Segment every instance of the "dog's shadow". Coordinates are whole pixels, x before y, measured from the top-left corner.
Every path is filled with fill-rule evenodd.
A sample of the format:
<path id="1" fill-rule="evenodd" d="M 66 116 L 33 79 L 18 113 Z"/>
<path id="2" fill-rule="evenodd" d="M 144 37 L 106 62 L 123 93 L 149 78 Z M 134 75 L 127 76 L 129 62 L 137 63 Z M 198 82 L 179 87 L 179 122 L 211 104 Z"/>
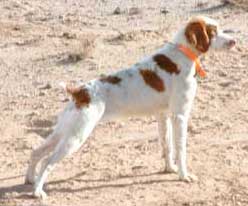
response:
<path id="1" fill-rule="evenodd" d="M 13 185 L 4 187 L 0 187 L 0 200 L 9 199 L 9 195 L 14 193 L 18 195 L 15 196 L 15 198 L 20 199 L 18 198 L 23 199 L 21 198 L 26 199 L 31 198 L 31 195 L 28 194 L 32 191 L 33 186 L 32 185 L 16 184 L 17 185 Z M 23 178 L 25 176 L 23 175 L 17 175 L 19 176 L 14 176 L 2 178 L 0 178 L 0 182 L 13 181 L 15 179 Z M 1 206 L 1 201 L 0 204 Z"/>
<path id="2" fill-rule="evenodd" d="M 163 172 L 156 172 L 148 174 L 131 175 L 121 176 L 116 178 L 110 179 L 83 179 L 78 177 L 83 176 L 84 173 L 80 173 L 71 178 L 55 181 L 48 183 L 48 186 L 52 186 L 53 187 L 47 189 L 48 193 L 51 192 L 60 192 L 71 193 L 83 191 L 88 190 L 102 189 L 111 188 L 118 188 L 127 187 L 135 185 L 148 185 L 156 183 L 177 182 L 178 180 L 173 176 L 167 173 Z M 59 183 L 63 183 L 65 182 L 70 183 L 70 181 L 77 182 L 84 185 L 76 189 L 70 188 L 58 188 L 53 185 L 55 185 Z"/>
<path id="3" fill-rule="evenodd" d="M 135 185 L 147 185 L 155 183 L 168 182 L 173 182 L 178 180 L 173 176 L 169 175 L 164 172 L 158 172 L 146 174 L 132 175 L 123 176 L 117 177 L 113 179 L 86 179 L 84 176 L 86 172 L 81 172 L 69 178 L 48 182 L 45 186 L 45 190 L 48 194 L 53 192 L 66 193 L 70 193 L 82 191 L 87 190 L 91 190 L 109 188 L 114 188 L 127 187 Z M 23 183 L 5 187 L 0 187 L 0 199 L 8 199 L 9 194 L 15 194 L 13 198 L 20 199 L 26 199 L 33 198 L 32 193 L 33 189 L 33 185 L 27 185 Z M 34 133 L 38 135 L 43 138 L 45 138 L 52 132 L 54 124 L 56 121 L 56 117 L 52 117 L 48 119 L 34 119 L 29 121 L 27 131 L 26 129 L 27 133 Z M 25 176 L 21 175 L 7 178 L 0 179 L 0 181 L 6 181 L 11 179 L 22 178 Z M 72 187 L 66 187 L 69 185 L 74 185 L 75 182 L 80 184 L 80 188 L 73 189 Z M 66 183 L 64 188 L 63 183 Z"/>
<path id="4" fill-rule="evenodd" d="M 48 194 L 53 192 L 66 193 L 71 193 L 83 191 L 88 190 L 102 189 L 109 188 L 116 188 L 127 187 L 135 185 L 148 185 L 156 183 L 175 182 L 178 180 L 175 177 L 165 173 L 166 172 L 159 172 L 147 174 L 133 175 L 123 176 L 112 179 L 85 179 L 81 177 L 85 175 L 85 172 L 83 172 L 69 178 L 55 181 L 48 182 L 45 186 L 45 190 Z M 0 199 L 9 199 L 9 193 L 13 194 L 18 193 L 15 197 L 10 198 L 23 199 L 28 199 L 33 198 L 32 193 L 33 189 L 33 185 L 20 184 L 16 184 L 18 185 L 14 185 L 7 187 L 0 187 Z M 74 189 L 70 188 L 61 187 L 61 183 L 68 183 L 65 185 L 72 185 L 69 183 L 75 182 L 75 181 L 83 185 L 82 187 Z M 23 176 L 17 176 L 1 179 L 0 180 L 1 181 L 18 178 Z"/>

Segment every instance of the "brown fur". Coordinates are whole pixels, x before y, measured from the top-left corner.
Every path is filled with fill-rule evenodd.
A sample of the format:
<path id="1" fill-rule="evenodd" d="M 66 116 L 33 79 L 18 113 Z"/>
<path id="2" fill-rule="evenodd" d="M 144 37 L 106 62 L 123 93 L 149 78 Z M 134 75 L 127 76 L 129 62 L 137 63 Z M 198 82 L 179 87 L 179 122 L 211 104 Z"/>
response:
<path id="1" fill-rule="evenodd" d="M 67 86 L 66 89 L 67 92 L 72 95 L 73 101 L 74 101 L 77 108 L 81 108 L 83 106 L 88 106 L 91 100 L 90 94 L 89 93 L 86 87 L 85 89 L 83 86 L 79 87 L 73 87 Z"/>
<path id="2" fill-rule="evenodd" d="M 166 71 L 167 72 L 171 74 L 176 73 L 174 74 L 179 74 L 180 72 L 180 71 L 177 66 L 171 59 L 166 56 L 162 54 L 158 54 L 153 57 L 154 60 L 161 69 Z"/>
<path id="3" fill-rule="evenodd" d="M 165 89 L 163 81 L 155 72 L 147 69 L 142 69 L 141 68 L 140 73 L 144 80 L 146 84 L 150 86 L 152 88 L 159 92 L 163 92 Z"/>
<path id="4" fill-rule="evenodd" d="M 110 76 L 104 76 L 100 78 L 100 82 L 101 81 L 105 83 L 118 84 L 119 84 L 121 80 L 122 79 L 116 76 L 108 75 Z"/>
<path id="5" fill-rule="evenodd" d="M 189 43 L 193 45 L 197 50 L 203 53 L 207 52 L 209 48 L 210 44 L 209 35 L 208 37 L 207 27 L 204 21 L 200 20 L 196 20 L 198 21 L 190 22 L 187 26 L 185 31 L 185 35 Z"/>
<path id="6" fill-rule="evenodd" d="M 217 35 L 217 27 L 215 26 L 207 26 L 206 28 L 209 39 L 210 40 L 215 36 Z"/>

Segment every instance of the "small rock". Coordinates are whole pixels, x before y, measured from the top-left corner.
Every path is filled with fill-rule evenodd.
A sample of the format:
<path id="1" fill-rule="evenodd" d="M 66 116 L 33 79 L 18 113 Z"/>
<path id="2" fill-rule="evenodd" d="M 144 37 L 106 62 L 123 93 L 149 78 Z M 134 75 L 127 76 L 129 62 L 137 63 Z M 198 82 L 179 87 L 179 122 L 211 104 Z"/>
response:
<path id="1" fill-rule="evenodd" d="M 82 60 L 83 58 L 81 53 L 71 53 L 73 54 L 68 54 L 68 58 L 67 61 L 71 63 L 75 63 Z"/>
<path id="2" fill-rule="evenodd" d="M 22 30 L 21 29 L 20 26 L 17 25 L 13 27 L 13 30 L 18 31 Z"/>
<path id="3" fill-rule="evenodd" d="M 229 81 L 230 82 L 223 82 L 219 83 L 219 86 L 223 87 L 227 87 L 231 84 L 233 83 Z"/>
<path id="4" fill-rule="evenodd" d="M 232 163 L 230 159 L 228 159 L 224 162 L 228 165 L 231 166 Z"/>
<path id="5" fill-rule="evenodd" d="M 246 145 L 242 147 L 242 149 L 248 152 L 248 145 Z"/>
<path id="6" fill-rule="evenodd" d="M 45 83 L 47 84 L 44 84 L 40 86 L 39 87 L 40 91 L 41 90 L 51 89 L 51 84 L 49 83 Z"/>
<path id="7" fill-rule="evenodd" d="M 228 75 L 223 71 L 219 70 L 218 73 L 220 77 L 226 77 Z"/>
<path id="8" fill-rule="evenodd" d="M 39 114 L 39 112 L 35 111 L 28 111 L 30 112 L 26 112 L 25 116 L 29 117 L 38 116 Z"/>
<path id="9" fill-rule="evenodd" d="M 131 15 L 135 15 L 141 13 L 141 10 L 139 8 L 135 7 L 131 7 L 128 11 L 128 14 Z"/>
<path id="10" fill-rule="evenodd" d="M 45 96 L 45 93 L 41 91 L 40 93 L 39 91 L 39 96 Z"/>
<path id="11" fill-rule="evenodd" d="M 222 31 L 224 32 L 222 33 L 235 33 L 235 31 L 231 29 L 227 29 Z"/>
<path id="12" fill-rule="evenodd" d="M 167 8 L 162 8 L 160 11 L 160 13 L 165 14 L 165 15 L 169 13 L 169 10 L 165 9 Z"/>
<path id="13" fill-rule="evenodd" d="M 103 27 L 106 27 L 108 25 L 105 23 L 100 23 L 99 25 Z"/>
<path id="14" fill-rule="evenodd" d="M 240 33 L 240 30 L 228 29 L 224 30 L 223 29 L 223 33 Z"/>
<path id="15" fill-rule="evenodd" d="M 70 34 L 69 32 L 65 32 L 62 34 L 62 38 L 63 37 L 67 39 L 75 39 L 76 37 L 76 35 L 74 34 Z"/>
<path id="16" fill-rule="evenodd" d="M 121 10 L 120 7 L 116 7 L 114 11 L 113 12 L 114 15 L 118 15 L 121 14 Z"/>
<path id="17" fill-rule="evenodd" d="M 117 148 L 122 149 L 126 148 L 125 147 L 125 145 L 121 145 Z"/>
<path id="18" fill-rule="evenodd" d="M 208 3 L 206 2 L 198 2 L 196 6 L 200 8 L 202 8 L 208 6 Z"/>
<path id="19" fill-rule="evenodd" d="M 138 170 L 144 168 L 143 166 L 134 166 L 133 165 L 132 170 Z"/>

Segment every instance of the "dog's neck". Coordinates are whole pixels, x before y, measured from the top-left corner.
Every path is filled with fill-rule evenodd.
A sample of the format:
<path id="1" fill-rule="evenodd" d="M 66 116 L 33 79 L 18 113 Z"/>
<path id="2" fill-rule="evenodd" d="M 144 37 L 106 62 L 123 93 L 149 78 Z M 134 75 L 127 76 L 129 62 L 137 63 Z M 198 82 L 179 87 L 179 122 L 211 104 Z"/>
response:
<path id="1" fill-rule="evenodd" d="M 195 56 L 200 57 L 202 54 L 202 52 L 201 52 L 194 47 L 194 46 L 189 43 L 185 35 L 185 28 L 184 28 L 180 30 L 179 30 L 175 36 L 172 42 L 172 43 L 182 45 L 187 48 L 191 50 L 195 55 Z"/>
<path id="2" fill-rule="evenodd" d="M 182 30 L 178 32 L 173 41 L 173 45 L 174 44 L 178 45 L 178 49 L 182 52 L 184 53 L 184 55 L 195 63 L 195 68 L 194 66 L 197 75 L 203 78 L 206 76 L 206 72 L 202 69 L 199 59 L 199 58 L 202 54 L 202 52 L 201 52 L 194 47 L 194 46 L 189 43 L 185 35 L 185 31 L 183 28 Z"/>

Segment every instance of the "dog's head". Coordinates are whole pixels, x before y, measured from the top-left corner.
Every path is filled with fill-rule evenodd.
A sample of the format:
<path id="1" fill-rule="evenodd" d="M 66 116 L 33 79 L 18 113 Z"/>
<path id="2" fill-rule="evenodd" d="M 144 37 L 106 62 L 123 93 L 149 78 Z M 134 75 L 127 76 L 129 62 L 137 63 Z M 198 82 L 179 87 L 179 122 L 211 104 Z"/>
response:
<path id="1" fill-rule="evenodd" d="M 223 50 L 232 48 L 235 44 L 235 40 L 230 36 L 226 34 L 221 30 L 220 29 L 218 23 L 214 20 L 210 18 L 206 17 L 195 17 L 189 21 L 184 29 L 184 35 L 186 39 L 186 43 L 187 43 L 189 47 L 193 48 L 193 50 L 195 50 L 199 53 L 205 53 L 210 50 L 212 49 L 217 50 Z"/>

